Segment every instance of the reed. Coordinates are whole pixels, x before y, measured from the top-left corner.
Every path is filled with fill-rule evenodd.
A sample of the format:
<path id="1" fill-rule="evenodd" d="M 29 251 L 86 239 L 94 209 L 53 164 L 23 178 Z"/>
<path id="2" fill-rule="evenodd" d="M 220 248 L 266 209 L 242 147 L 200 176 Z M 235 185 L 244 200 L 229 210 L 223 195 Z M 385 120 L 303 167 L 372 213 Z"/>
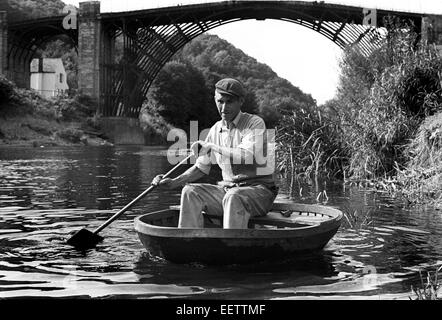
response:
<path id="1" fill-rule="evenodd" d="M 439 300 L 438 295 L 441 288 L 441 284 L 438 278 L 438 273 L 442 270 L 442 266 L 436 268 L 433 276 L 431 276 L 430 272 L 427 272 L 426 283 L 424 283 L 421 270 L 419 273 L 421 283 L 421 287 L 415 287 L 411 286 L 411 290 L 415 295 L 415 300 Z M 414 300 L 410 297 L 409 298 L 410 300 Z"/>
<path id="2" fill-rule="evenodd" d="M 366 210 L 368 211 L 360 210 L 359 211 L 348 207 L 344 207 L 343 212 L 343 213 L 347 227 L 353 230 L 357 231 L 361 229 L 368 228 L 373 222 L 372 213 L 373 213 L 372 209 Z"/>
<path id="3" fill-rule="evenodd" d="M 334 129 L 334 123 L 324 116 L 319 108 L 312 107 L 309 111 L 302 108 L 293 108 L 290 110 L 279 110 L 281 117 L 276 130 L 276 149 L 278 169 L 285 177 L 290 179 L 290 186 L 294 189 L 295 181 L 316 178 L 320 176 L 336 177 L 340 173 L 341 167 L 339 159 L 339 147 L 338 143 L 335 139 Z"/>

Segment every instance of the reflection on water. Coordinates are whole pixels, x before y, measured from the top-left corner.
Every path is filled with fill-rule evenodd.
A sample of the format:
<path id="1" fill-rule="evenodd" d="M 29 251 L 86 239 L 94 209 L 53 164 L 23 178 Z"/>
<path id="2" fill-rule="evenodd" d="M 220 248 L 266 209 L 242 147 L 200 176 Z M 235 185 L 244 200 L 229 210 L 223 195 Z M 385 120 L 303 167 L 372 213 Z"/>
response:
<path id="1" fill-rule="evenodd" d="M 365 192 L 338 184 L 325 183 L 305 186 L 296 201 L 314 203 L 319 192 L 326 190 L 329 199 L 327 204 L 361 216 L 369 215 L 371 223 L 351 228 L 345 223 L 323 251 L 318 254 L 289 258 L 284 261 L 247 265 L 235 265 L 218 267 L 193 264 L 183 265 L 173 264 L 149 255 L 144 249 L 133 228 L 133 218 L 145 212 L 161 209 L 179 202 L 179 191 L 154 191 L 100 233 L 106 238 L 95 249 L 80 253 L 65 244 L 65 240 L 74 232 L 85 227 L 92 231 L 148 187 L 152 177 L 169 169 L 164 148 L 139 147 L 15 148 L 4 147 L 0 149 L 0 297 L 24 297 L 39 296 L 62 297 L 183 297 L 205 299 L 217 298 L 234 299 L 406 299 L 412 295 L 410 285 L 419 285 L 419 269 L 434 271 L 434 266 L 440 262 L 442 249 L 440 212 L 430 208 L 404 209 L 400 202 L 381 193 Z M 280 197 L 285 196 L 283 187 Z"/>

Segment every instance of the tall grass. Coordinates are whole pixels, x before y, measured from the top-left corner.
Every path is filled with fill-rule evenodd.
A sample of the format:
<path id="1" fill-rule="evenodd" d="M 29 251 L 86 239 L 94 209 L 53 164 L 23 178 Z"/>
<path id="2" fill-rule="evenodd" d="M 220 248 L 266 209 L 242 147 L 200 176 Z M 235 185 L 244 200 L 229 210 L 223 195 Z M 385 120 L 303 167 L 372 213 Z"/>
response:
<path id="1" fill-rule="evenodd" d="M 390 186 L 389 190 L 395 194 L 400 194 L 407 200 L 409 204 L 416 204 L 429 203 L 440 207 L 442 204 L 442 111 L 432 116 L 427 117 L 420 126 L 416 134 L 409 145 L 407 146 L 406 153 L 408 160 L 404 167 L 397 167 L 398 175 L 397 173 L 395 184 Z"/>
<path id="2" fill-rule="evenodd" d="M 291 178 L 292 190 L 296 181 L 302 178 L 310 178 L 325 174 L 330 177 L 343 177 L 345 181 L 403 193 L 412 202 L 422 198 L 432 198 L 442 203 L 442 60 L 435 47 L 418 42 L 418 38 L 413 26 L 391 18 L 385 22 L 389 31 L 383 42 L 370 56 L 366 56 L 355 47 L 346 49 L 340 64 L 341 72 L 336 97 L 322 106 L 307 108 L 298 107 L 285 110 L 279 110 L 282 116 L 278 123 L 276 135 L 279 169 Z"/>
<path id="3" fill-rule="evenodd" d="M 315 178 L 322 176 L 334 177 L 339 174 L 340 169 L 339 154 L 339 147 L 334 139 L 335 135 L 332 133 L 334 124 L 325 117 L 320 109 L 316 107 L 302 108 L 280 109 L 281 117 L 276 128 L 276 145 L 278 169 L 290 178 L 290 184 L 292 191 L 296 181 Z"/>
<path id="4" fill-rule="evenodd" d="M 382 46 L 371 55 L 366 57 L 356 49 L 348 49 L 341 63 L 341 77 L 337 95 L 334 102 L 337 117 L 341 146 L 348 160 L 345 167 L 346 176 L 353 180 L 374 179 L 387 176 L 395 176 L 397 165 L 402 166 L 409 160 L 406 152 L 409 141 L 415 135 L 420 124 L 426 117 L 442 110 L 441 84 L 440 79 L 442 63 L 433 46 L 417 45 L 416 36 L 411 27 L 392 21 L 388 35 Z"/>
<path id="5" fill-rule="evenodd" d="M 411 290 L 416 295 L 415 300 L 437 300 L 439 299 L 438 295 L 441 287 L 440 281 L 437 276 L 442 269 L 442 265 L 435 270 L 433 277 L 431 276 L 430 272 L 427 272 L 426 282 L 425 284 L 420 270 L 419 273 L 421 283 L 421 287 L 415 287 L 411 286 Z M 412 300 L 411 296 L 409 300 Z"/>

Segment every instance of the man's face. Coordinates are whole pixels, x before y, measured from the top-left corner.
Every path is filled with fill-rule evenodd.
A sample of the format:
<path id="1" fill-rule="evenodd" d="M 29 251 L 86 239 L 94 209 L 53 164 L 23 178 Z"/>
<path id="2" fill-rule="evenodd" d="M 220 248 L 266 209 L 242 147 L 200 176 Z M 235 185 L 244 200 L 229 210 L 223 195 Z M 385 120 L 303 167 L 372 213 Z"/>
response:
<path id="1" fill-rule="evenodd" d="M 225 94 L 222 94 L 215 90 L 215 102 L 222 119 L 228 122 L 232 122 L 235 118 L 239 112 L 242 105 L 244 101 L 244 99 Z"/>

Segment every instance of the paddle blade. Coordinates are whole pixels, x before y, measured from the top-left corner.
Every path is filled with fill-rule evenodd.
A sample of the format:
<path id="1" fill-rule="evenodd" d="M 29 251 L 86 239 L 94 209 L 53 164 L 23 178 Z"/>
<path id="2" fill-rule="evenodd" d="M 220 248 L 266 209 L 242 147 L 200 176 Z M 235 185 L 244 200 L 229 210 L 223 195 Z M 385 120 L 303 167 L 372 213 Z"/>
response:
<path id="1" fill-rule="evenodd" d="M 101 242 L 104 238 L 94 233 L 89 231 L 86 229 L 81 229 L 81 230 L 75 233 L 71 238 L 67 240 L 67 244 L 68 244 L 78 249 L 82 250 L 91 248 L 95 247 L 97 243 Z"/>

